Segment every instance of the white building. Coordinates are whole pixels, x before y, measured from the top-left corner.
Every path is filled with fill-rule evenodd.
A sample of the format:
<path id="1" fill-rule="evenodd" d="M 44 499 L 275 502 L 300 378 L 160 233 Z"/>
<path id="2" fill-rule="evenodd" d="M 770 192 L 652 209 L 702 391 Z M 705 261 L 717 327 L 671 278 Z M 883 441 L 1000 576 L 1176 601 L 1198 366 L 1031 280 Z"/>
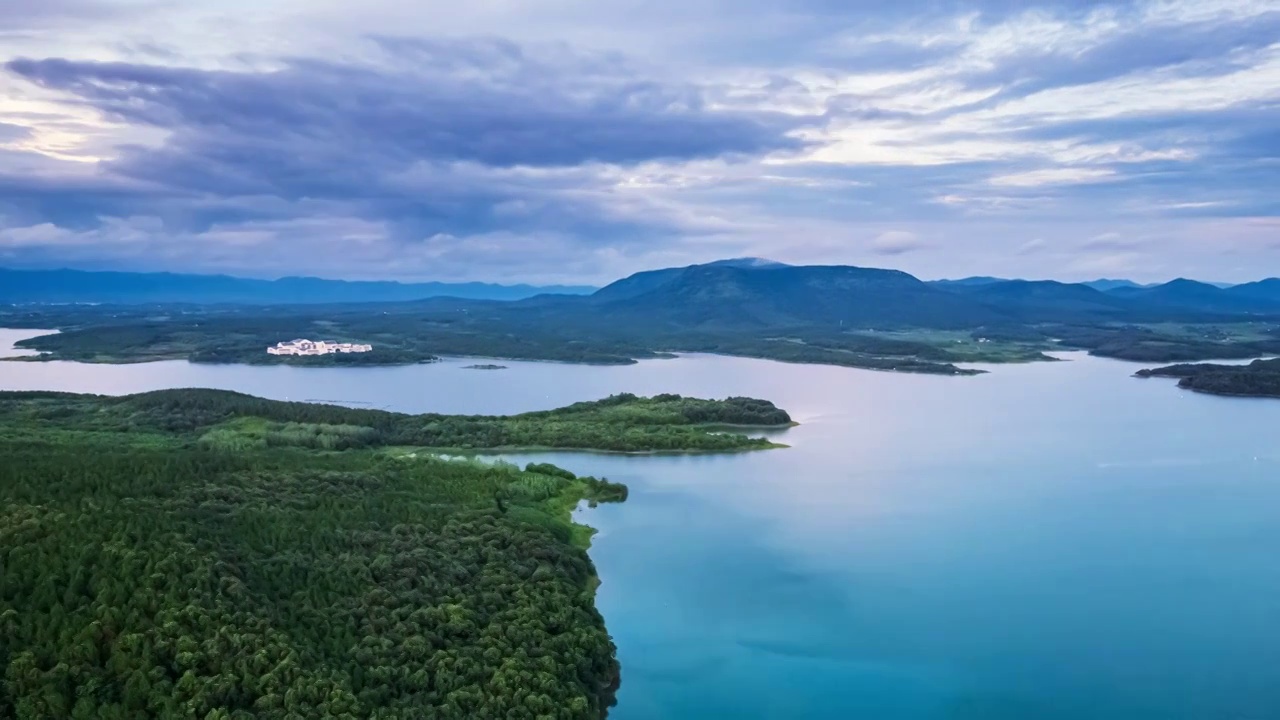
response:
<path id="1" fill-rule="evenodd" d="M 296 340 L 282 342 L 268 348 L 267 353 L 274 355 L 322 355 L 334 353 L 368 352 L 372 350 L 372 345 L 367 344 L 340 343 L 329 341 L 313 341 L 305 339 L 294 339 Z"/>

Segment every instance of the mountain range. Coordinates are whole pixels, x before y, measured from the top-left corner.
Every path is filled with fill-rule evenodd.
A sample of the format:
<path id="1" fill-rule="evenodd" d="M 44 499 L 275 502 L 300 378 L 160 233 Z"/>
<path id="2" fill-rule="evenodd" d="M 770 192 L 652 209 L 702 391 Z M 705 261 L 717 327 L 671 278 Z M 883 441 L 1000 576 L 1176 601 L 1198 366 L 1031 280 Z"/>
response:
<path id="1" fill-rule="evenodd" d="M 839 266 L 789 266 L 774 263 L 731 261 L 639 273 L 607 285 L 588 297 L 563 299 L 555 303 L 580 315 L 590 310 L 613 321 L 705 330 L 814 326 L 837 327 L 899 327 L 956 328 L 1044 322 L 1106 322 L 1215 321 L 1257 316 L 1280 317 L 1280 278 L 1226 288 L 1185 279 L 1148 287 L 1128 281 L 1107 280 L 1088 283 L 1017 280 L 983 277 L 949 281 L 922 281 L 902 271 Z"/>
<path id="2" fill-rule="evenodd" d="M 1280 278 L 1224 288 L 1185 279 L 1148 287 L 1112 281 L 1103 290 L 1084 283 L 986 278 L 957 282 L 926 282 L 899 270 L 838 266 L 790 266 L 748 258 L 637 273 L 587 294 L 480 286 L 486 297 L 459 297 L 461 286 L 331 282 L 311 280 L 247 281 L 249 292 L 234 278 L 188 276 L 179 287 L 175 276 L 111 277 L 111 284 L 95 274 L 84 287 L 43 286 L 24 274 L 25 292 L 0 275 L 0 297 L 23 302 L 0 307 L 0 326 L 60 329 L 23 345 L 46 353 L 41 358 L 120 362 L 185 358 L 202 362 L 266 362 L 263 348 L 282 340 L 320 331 L 335 340 L 372 343 L 378 351 L 350 360 L 374 364 L 418 362 L 445 355 L 616 363 L 676 352 L 705 352 L 915 372 L 962 374 L 975 372 L 956 363 L 1036 360 L 1048 349 L 1080 349 L 1113 358 L 1162 363 L 1218 358 L 1249 358 L 1280 353 Z M 425 296 L 392 302 L 369 302 L 376 297 Z M 156 307 L 164 301 L 190 303 L 180 308 Z M 68 304 L 72 296 L 84 302 L 133 304 Z"/>
<path id="3" fill-rule="evenodd" d="M 642 327 L 668 331 L 747 330 L 793 327 L 856 328 L 926 327 L 946 329 L 1029 323 L 1202 321 L 1280 316 L 1280 278 L 1227 287 L 1180 278 L 1160 285 L 1140 285 L 1123 279 L 1080 283 L 976 277 L 959 280 L 923 281 L 902 271 L 844 266 L 792 266 L 756 258 L 735 258 L 711 263 L 639 272 L 598 289 L 582 286 L 508 286 L 478 283 L 432 283 L 358 282 L 304 278 L 258 280 L 216 275 L 105 272 L 0 270 L 0 303 L 71 303 L 138 304 L 171 303 L 264 305 L 431 302 L 436 308 L 502 301 L 489 307 L 492 312 L 561 319 L 611 332 Z"/>
<path id="4" fill-rule="evenodd" d="M 477 300 L 518 300 L 541 294 L 588 294 L 597 288 L 586 286 L 558 286 L 504 285 L 485 283 L 404 283 L 385 281 L 349 281 L 304 277 L 289 277 L 273 280 L 250 279 L 219 275 L 84 271 L 63 269 L 55 270 L 13 270 L 0 268 L 0 303 L 87 303 L 120 304 L 171 303 L 211 304 L 298 304 L 408 301 L 443 296 Z"/>

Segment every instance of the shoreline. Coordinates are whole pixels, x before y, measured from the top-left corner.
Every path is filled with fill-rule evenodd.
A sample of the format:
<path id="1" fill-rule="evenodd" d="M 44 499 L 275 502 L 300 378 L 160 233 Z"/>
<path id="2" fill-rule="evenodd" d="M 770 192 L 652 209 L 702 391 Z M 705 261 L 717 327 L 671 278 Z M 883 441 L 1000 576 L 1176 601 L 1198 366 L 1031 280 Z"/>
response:
<path id="1" fill-rule="evenodd" d="M 387 451 L 407 450 L 409 456 L 418 453 L 443 457 L 476 459 L 490 457 L 499 458 L 504 455 L 525 455 L 561 453 L 590 455 L 643 457 L 650 456 L 685 456 L 734 455 L 778 449 L 790 449 L 791 445 L 780 443 L 768 442 L 756 446 L 724 449 L 648 450 L 636 451 L 544 446 L 506 446 L 474 449 L 401 446 L 386 448 Z M 746 426 L 754 428 L 763 428 L 763 426 Z"/>
<path id="2" fill-rule="evenodd" d="M 195 367 L 242 367 L 255 368 L 282 367 L 325 370 L 330 369 L 355 370 L 362 368 L 383 369 L 430 365 L 452 366 L 459 362 L 485 360 L 529 364 L 544 364 L 603 368 L 633 366 L 649 360 L 694 359 L 700 356 L 712 358 L 739 359 L 795 365 L 839 368 L 913 376 L 974 377 L 993 373 L 998 369 L 1075 361 L 1084 357 L 1132 366 L 1136 364 L 1148 365 L 1153 361 L 1138 361 L 1098 354 L 1088 348 L 1062 347 L 1047 351 L 1039 358 L 995 362 L 978 360 L 954 363 L 957 372 L 939 372 L 863 366 L 854 364 L 772 358 L 759 355 L 694 351 L 689 352 L 655 351 L 652 356 L 621 362 L 599 362 L 478 355 L 440 355 L 428 360 L 352 363 L 315 363 L 304 360 L 280 359 L 255 361 L 205 362 L 178 354 L 133 359 L 121 358 L 82 359 L 58 357 L 55 353 L 21 347 L 20 342 L 60 334 L 61 329 L 0 327 L 0 333 L 14 333 L 15 337 L 8 340 L 8 347 L 0 347 L 0 362 L 27 363 L 65 363 L 108 366 L 146 365 L 154 363 L 183 362 Z M 1276 357 L 1273 352 L 1248 357 L 1218 358 L 1184 361 L 1185 364 L 1209 363 L 1242 364 Z M 1276 397 L 1264 395 L 1260 396 L 1198 391 L 1207 394 L 1228 397 Z"/>

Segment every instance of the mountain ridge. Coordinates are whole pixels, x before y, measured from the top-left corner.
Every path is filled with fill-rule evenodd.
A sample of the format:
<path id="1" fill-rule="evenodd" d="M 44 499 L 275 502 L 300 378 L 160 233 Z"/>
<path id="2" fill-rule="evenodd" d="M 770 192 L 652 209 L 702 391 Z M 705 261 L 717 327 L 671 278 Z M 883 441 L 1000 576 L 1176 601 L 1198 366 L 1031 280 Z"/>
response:
<path id="1" fill-rule="evenodd" d="M 115 304 L 176 303 L 207 304 L 315 304 L 341 302 L 395 302 L 437 297 L 454 297 L 473 300 L 517 300 L 548 293 L 584 295 L 597 289 L 589 286 L 562 286 L 506 285 L 476 282 L 455 283 L 439 282 L 406 283 L 394 281 L 352 281 L 300 276 L 288 276 L 272 280 L 245 278 L 222 274 L 211 275 L 163 272 L 90 271 L 72 269 L 32 270 L 0 268 L 0 303 L 92 303 Z"/>

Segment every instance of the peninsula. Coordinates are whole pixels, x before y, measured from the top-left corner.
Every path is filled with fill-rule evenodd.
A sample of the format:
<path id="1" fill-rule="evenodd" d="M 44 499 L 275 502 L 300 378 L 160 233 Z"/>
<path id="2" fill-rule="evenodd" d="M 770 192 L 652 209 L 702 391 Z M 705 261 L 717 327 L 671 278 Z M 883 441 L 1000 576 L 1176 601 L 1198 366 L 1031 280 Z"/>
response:
<path id="1" fill-rule="evenodd" d="M 173 390 L 118 397 L 42 392 L 0 392 L 0 557 L 5 558 L 0 607 L 0 662 L 8 679 L 0 695 L 0 715 L 20 717 L 331 717 L 440 718 L 556 717 L 599 720 L 613 703 L 621 674 L 613 643 L 594 604 L 595 570 L 585 551 L 593 531 L 570 518 L 579 502 L 622 502 L 627 487 L 550 465 L 454 460 L 407 449 L 446 446 L 476 450 L 512 446 L 644 451 L 728 451 L 770 447 L 766 441 L 720 432 L 711 424 L 777 425 L 791 419 L 771 403 L 743 398 L 709 401 L 670 395 L 644 399 L 626 394 L 551 411 L 504 417 L 421 415 L 268 400 L 221 390 Z"/>
<path id="2" fill-rule="evenodd" d="M 1232 396 L 1280 398 L 1280 359 L 1256 360 L 1247 365 L 1197 364 L 1182 364 L 1138 371 L 1137 375 L 1143 377 L 1169 377 L 1178 379 L 1178 387 L 1199 392 Z"/>

